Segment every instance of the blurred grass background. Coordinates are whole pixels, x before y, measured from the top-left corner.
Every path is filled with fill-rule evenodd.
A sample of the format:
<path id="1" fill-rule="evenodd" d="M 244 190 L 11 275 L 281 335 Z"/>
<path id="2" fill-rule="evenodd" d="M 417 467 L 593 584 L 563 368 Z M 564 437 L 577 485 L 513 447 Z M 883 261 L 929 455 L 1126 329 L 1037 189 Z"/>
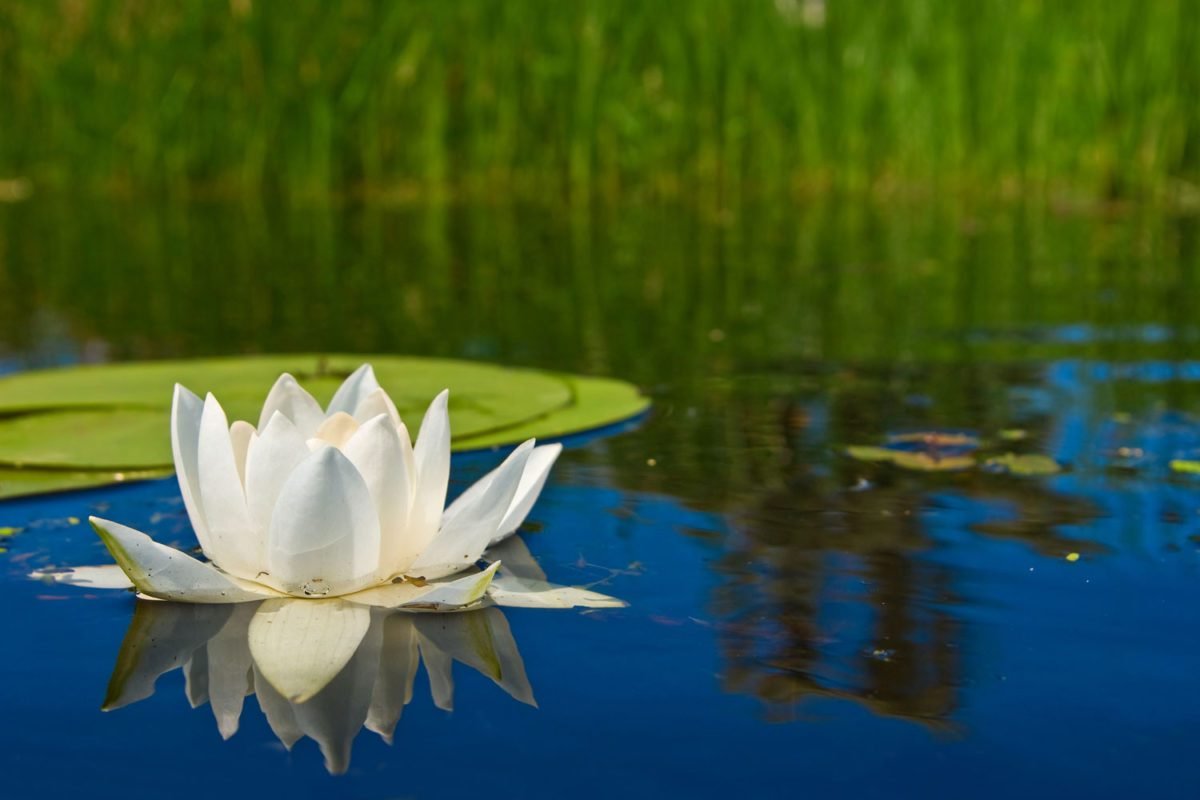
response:
<path id="1" fill-rule="evenodd" d="M 71 190 L 308 197 L 363 195 L 405 199 L 552 193 L 557 198 L 688 196 L 721 209 L 744 200 L 847 190 L 928 196 L 942 193 L 1195 203 L 1200 175 L 1200 10 L 1192 0 L 664 0 L 412 0 L 408 2 L 216 0 L 5 0 L 0 3 L 0 178 Z"/>

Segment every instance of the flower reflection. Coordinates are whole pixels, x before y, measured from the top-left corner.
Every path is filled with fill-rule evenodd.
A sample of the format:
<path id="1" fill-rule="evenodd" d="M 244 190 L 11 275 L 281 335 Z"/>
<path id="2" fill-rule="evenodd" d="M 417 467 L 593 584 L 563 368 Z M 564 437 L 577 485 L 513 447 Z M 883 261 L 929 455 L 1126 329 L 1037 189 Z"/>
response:
<path id="1" fill-rule="evenodd" d="M 139 600 L 111 678 L 103 708 L 110 711 L 150 697 L 160 676 L 180 668 L 185 676 L 187 698 L 193 708 L 209 703 L 223 739 L 237 733 L 245 696 L 253 693 L 274 734 L 288 750 L 305 735 L 317 742 L 330 774 L 346 772 L 354 739 L 363 726 L 390 742 L 405 706 L 412 701 L 418 667 L 424 662 L 435 706 L 450 711 L 453 703 L 452 665 L 456 660 L 488 677 L 517 701 L 536 705 L 521 657 L 503 612 L 493 607 L 454 614 L 423 614 L 368 607 L 338 599 L 316 600 L 281 599 L 233 605 L 199 605 Z"/>

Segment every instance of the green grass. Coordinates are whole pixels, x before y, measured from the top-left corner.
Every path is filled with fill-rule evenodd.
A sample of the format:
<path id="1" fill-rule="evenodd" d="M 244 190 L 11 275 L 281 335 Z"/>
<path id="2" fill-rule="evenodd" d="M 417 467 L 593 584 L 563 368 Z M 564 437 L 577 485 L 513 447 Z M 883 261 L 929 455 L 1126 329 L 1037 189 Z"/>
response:
<path id="1" fill-rule="evenodd" d="M 685 195 L 725 208 L 748 196 L 767 197 L 833 189 L 914 193 L 1051 194 L 1102 200 L 1155 197 L 1194 199 L 1200 179 L 1200 14 L 1191 0 L 562 0 L 346 2 L 241 0 L 76 0 L 60 3 L 15 0 L 0 5 L 0 177 L 28 177 L 36 184 L 81 189 L 320 196 L 349 193 L 402 197 L 549 191 L 567 197 Z"/>

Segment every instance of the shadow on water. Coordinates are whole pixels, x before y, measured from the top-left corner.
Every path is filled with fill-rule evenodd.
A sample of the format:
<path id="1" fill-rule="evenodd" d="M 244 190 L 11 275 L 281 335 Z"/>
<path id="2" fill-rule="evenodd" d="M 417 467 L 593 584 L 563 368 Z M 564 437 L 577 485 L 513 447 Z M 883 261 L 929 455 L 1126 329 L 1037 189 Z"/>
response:
<path id="1" fill-rule="evenodd" d="M 951 734 L 955 742 L 990 734 L 1011 743 L 1023 736 L 994 683 L 1024 668 L 1046 681 L 1031 696 L 1067 695 L 1048 666 L 1014 661 L 1036 635 L 1091 660 L 1073 673 L 1080 687 L 1096 683 L 1102 713 L 1168 708 L 1149 684 L 1107 695 L 1129 636 L 1143 636 L 1138 656 L 1167 672 L 1197 654 L 1179 636 L 1195 616 L 1159 616 L 1138 604 L 1153 594 L 1195 600 L 1200 486 L 1178 463 L 1200 460 L 1200 364 L 1191 298 L 1196 296 L 1197 230 L 1193 219 L 1148 215 L 1104 219 L 1017 208 L 888 208 L 848 202 L 705 217 L 678 208 L 594 209 L 584 216 L 513 206 L 250 208 L 222 206 L 75 205 L 46 198 L 0 209 L 0 357 L 9 369 L 67 361 L 289 350 L 425 353 L 616 375 L 637 381 L 656 401 L 644 427 L 567 452 L 554 479 L 565 486 L 616 491 L 609 511 L 624 531 L 653 528 L 637 498 L 670 498 L 669 528 L 705 563 L 674 574 L 651 562 L 664 588 L 628 579 L 631 614 L 657 615 L 660 606 L 711 631 L 720 688 L 757 699 L 770 721 L 828 718 L 830 697 Z M 975 443 L 954 470 L 935 452 L 928 470 L 850 457 L 851 446 L 879 447 L 904 432 L 970 436 Z M 1055 469 L 1026 475 L 995 467 L 1016 456 L 1045 457 Z M 665 602 L 663 596 L 699 585 L 703 600 Z M 652 652 L 659 639 L 640 631 L 640 643 Z M 1093 578 L 1110 594 L 1086 595 Z"/>

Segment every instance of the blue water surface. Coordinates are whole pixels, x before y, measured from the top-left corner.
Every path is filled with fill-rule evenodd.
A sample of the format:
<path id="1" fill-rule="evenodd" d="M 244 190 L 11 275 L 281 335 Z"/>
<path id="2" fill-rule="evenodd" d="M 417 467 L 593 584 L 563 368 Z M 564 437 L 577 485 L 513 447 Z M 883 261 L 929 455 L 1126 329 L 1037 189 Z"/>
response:
<path id="1" fill-rule="evenodd" d="M 165 543 L 195 546 L 174 480 L 9 502 L 2 507 L 3 525 L 24 529 L 8 538 L 3 564 L 4 595 L 0 746 L 7 796 L 128 796 L 467 797 L 483 792 L 518 797 L 805 796 L 1186 796 L 1197 784 L 1189 765 L 1200 711 L 1194 685 L 1200 657 L 1196 542 L 1179 532 L 1168 549 L 1138 531 L 1132 547 L 1124 529 L 1142 526 L 1156 503 L 1177 502 L 1195 518 L 1200 494 L 1192 484 L 1149 490 L 1138 482 L 1070 473 L 1049 480 L 1054 491 L 1090 500 L 1099 518 L 1063 531 L 1087 554 L 1076 561 L 976 529 L 1020 514 L 1010 502 L 951 485 L 922 493 L 910 510 L 923 543 L 906 553 L 821 547 L 802 569 L 768 552 L 737 557 L 738 517 L 696 510 L 665 494 L 617 487 L 587 457 L 603 439 L 565 454 L 524 538 L 553 581 L 590 583 L 631 603 L 625 610 L 506 610 L 538 707 L 518 703 L 476 673 L 457 665 L 453 713 L 434 708 L 423 676 L 389 746 L 367 730 L 357 737 L 348 774 L 331 777 L 311 740 L 285 751 L 248 696 L 236 735 L 224 742 L 207 707 L 189 708 L 179 669 L 162 676 L 152 697 L 112 712 L 99 709 L 136 601 L 126 592 L 91 590 L 28 579 L 36 567 L 107 563 L 105 551 L 83 520 L 95 512 L 143 528 Z M 495 456 L 473 455 L 456 460 L 456 478 L 477 475 Z M 754 686 L 757 676 L 805 686 L 797 693 Z M 887 629 L 888 603 L 900 604 L 904 621 Z M 797 528 L 813 523 L 801 503 L 792 520 Z M 755 598 L 740 607 L 726 596 L 747 589 Z M 793 606 L 797 591 L 813 606 L 803 613 Z"/>

